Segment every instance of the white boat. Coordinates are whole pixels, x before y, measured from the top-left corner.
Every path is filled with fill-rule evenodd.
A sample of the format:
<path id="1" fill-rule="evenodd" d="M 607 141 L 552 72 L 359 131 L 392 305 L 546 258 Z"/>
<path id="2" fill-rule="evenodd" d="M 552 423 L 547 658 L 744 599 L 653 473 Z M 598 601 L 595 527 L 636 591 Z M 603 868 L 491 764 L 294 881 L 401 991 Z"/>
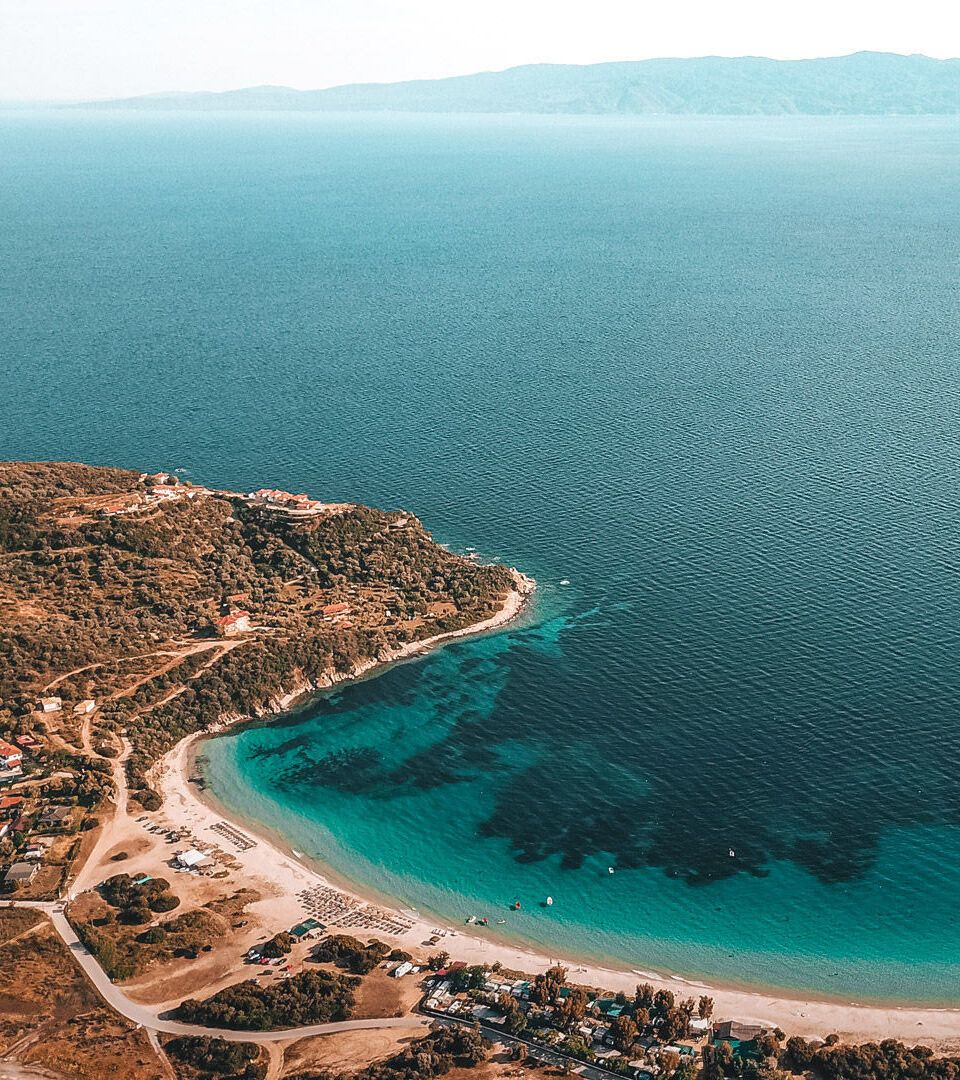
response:
<path id="1" fill-rule="evenodd" d="M 552 906 L 554 902 L 552 896 L 547 896 L 545 902 L 547 906 Z"/>
<path id="2" fill-rule="evenodd" d="M 559 583 L 560 586 L 569 586 L 571 583 L 569 579 L 562 579 Z"/>

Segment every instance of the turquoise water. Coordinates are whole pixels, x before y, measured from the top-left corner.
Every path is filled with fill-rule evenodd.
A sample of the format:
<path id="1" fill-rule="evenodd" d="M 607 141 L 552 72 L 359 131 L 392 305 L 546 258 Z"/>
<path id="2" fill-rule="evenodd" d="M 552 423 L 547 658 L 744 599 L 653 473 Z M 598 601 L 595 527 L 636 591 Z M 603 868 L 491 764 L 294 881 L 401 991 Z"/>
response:
<path id="1" fill-rule="evenodd" d="M 184 469 L 204 482 L 247 489 L 267 484 L 416 511 L 442 540 L 515 563 L 542 581 L 536 623 L 398 667 L 278 725 L 250 728 L 207 745 L 209 779 L 218 797 L 359 882 L 451 919 L 473 912 L 509 921 L 501 930 L 553 949 L 617 959 L 639 969 L 806 989 L 852 998 L 958 1001 L 960 861 L 960 394 L 956 391 L 960 326 L 960 130 L 955 120 L 719 120 L 89 115 L 74 113 L 0 116 L 0 454 Z"/>

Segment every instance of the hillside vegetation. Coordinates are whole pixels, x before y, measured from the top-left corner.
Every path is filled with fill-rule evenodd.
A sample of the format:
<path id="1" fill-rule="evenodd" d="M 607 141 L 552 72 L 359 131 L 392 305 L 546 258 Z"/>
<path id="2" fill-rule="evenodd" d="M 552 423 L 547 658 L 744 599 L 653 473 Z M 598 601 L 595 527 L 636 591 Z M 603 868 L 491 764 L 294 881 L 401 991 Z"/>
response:
<path id="1" fill-rule="evenodd" d="M 116 754 L 124 730 L 133 746 L 127 772 L 145 800 L 144 773 L 152 762 L 182 736 L 232 716 L 262 714 L 288 691 L 324 685 L 407 643 L 471 625 L 496 613 L 514 583 L 506 567 L 478 565 L 435 544 L 416 517 L 337 503 L 298 515 L 236 493 L 209 491 L 124 470 L 58 463 L 0 463 L 0 734 L 32 733 L 66 748 L 93 745 Z M 45 694 L 59 697 L 63 705 L 53 713 L 39 713 L 39 698 Z M 247 617 L 242 629 L 232 633 L 217 622 L 238 615 Z M 75 714 L 73 707 L 84 700 L 95 703 L 92 713 Z"/>

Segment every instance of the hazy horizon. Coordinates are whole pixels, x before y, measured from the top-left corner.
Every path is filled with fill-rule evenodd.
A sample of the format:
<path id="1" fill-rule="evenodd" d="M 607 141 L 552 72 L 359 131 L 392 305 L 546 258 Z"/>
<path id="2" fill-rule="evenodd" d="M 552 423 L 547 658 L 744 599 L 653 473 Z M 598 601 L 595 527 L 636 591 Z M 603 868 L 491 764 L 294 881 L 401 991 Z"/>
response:
<path id="1" fill-rule="evenodd" d="M 754 59 L 778 61 L 782 58 L 752 54 L 734 55 L 707 54 L 702 56 L 626 58 L 585 63 L 566 63 L 550 61 L 538 61 L 513 65 L 503 68 L 458 72 L 446 76 L 414 78 L 401 80 L 371 80 L 342 83 L 321 87 L 295 86 L 283 83 L 245 84 L 216 90 L 175 87 L 150 91 L 143 94 L 89 98 L 0 98 L 0 104 L 36 104 L 43 105 L 95 103 L 140 98 L 213 94 L 227 94 L 248 90 L 281 89 L 304 93 L 315 91 L 341 89 L 356 86 L 391 86 L 406 83 L 430 82 L 469 77 L 475 75 L 501 74 L 509 71 L 531 67 L 594 67 L 600 65 L 639 62 L 643 60 L 692 60 L 725 59 L 737 60 Z M 854 52 L 805 57 L 787 58 L 798 62 L 807 61 L 837 59 L 875 50 L 854 50 Z M 925 53 L 889 53 L 885 55 L 918 56 L 933 60 L 959 60 L 960 56 L 935 57 Z"/>
<path id="2" fill-rule="evenodd" d="M 812 0 L 799 24 L 789 11 L 773 11 L 760 0 L 739 0 L 721 10 L 704 0 L 668 9 L 644 10 L 626 0 L 597 0 L 588 11 L 574 2 L 471 0 L 455 7 L 436 0 L 414 0 L 401 6 L 388 0 L 331 0 L 320 5 L 307 0 L 251 0 L 240 8 L 226 0 L 172 0 L 161 7 L 146 0 L 89 0 L 82 7 L 65 0 L 0 0 L 0 100 L 8 103 L 93 101 L 158 93 L 220 92 L 264 85 L 311 91 L 354 84 L 430 80 L 542 64 L 585 65 L 664 58 L 761 57 L 779 60 L 820 59 L 867 51 L 950 59 L 960 56 L 960 19 L 945 26 L 939 2 L 919 0 L 908 9 L 880 9 L 861 0 L 839 7 L 830 0 Z"/>

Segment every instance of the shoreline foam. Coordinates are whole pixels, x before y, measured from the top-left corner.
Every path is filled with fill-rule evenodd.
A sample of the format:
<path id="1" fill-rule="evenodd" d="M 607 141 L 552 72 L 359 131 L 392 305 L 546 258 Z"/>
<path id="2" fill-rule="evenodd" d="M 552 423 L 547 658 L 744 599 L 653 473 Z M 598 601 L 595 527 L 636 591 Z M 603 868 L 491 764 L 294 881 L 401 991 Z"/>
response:
<path id="1" fill-rule="evenodd" d="M 649 981 L 683 996 L 704 992 L 715 998 L 715 1015 L 784 1028 L 788 1035 L 819 1036 L 836 1033 L 849 1042 L 897 1038 L 942 1049 L 960 1049 L 960 1011 L 959 1007 L 897 1003 L 863 1005 L 833 998 L 789 993 L 779 988 L 743 987 L 709 983 L 693 976 L 665 975 L 617 967 L 570 955 L 550 957 L 533 947 L 485 938 L 449 924 L 444 916 L 427 917 L 401 908 L 397 900 L 347 880 L 319 860 L 295 854 L 284 837 L 261 822 L 240 818 L 237 825 L 258 837 L 258 846 L 250 851 L 230 854 L 241 866 L 245 876 L 267 890 L 271 913 L 277 924 L 298 922 L 305 912 L 296 894 L 304 888 L 333 888 L 353 901 L 416 919 L 410 930 L 393 937 L 406 948 L 422 951 L 424 941 L 439 927 L 447 932 L 437 948 L 445 948 L 456 959 L 473 963 L 500 964 L 533 973 L 559 961 L 568 967 L 571 981 L 631 993 L 637 981 Z M 175 824 L 202 832 L 234 815 L 208 792 L 201 793 L 189 781 L 202 742 L 252 718 L 236 717 L 215 730 L 194 733 L 179 742 L 152 770 L 165 814 Z M 366 677 L 451 641 L 495 631 L 515 621 L 525 610 L 536 583 L 517 573 L 518 586 L 498 614 L 476 625 L 403 646 L 383 660 L 366 662 L 344 680 L 333 679 L 328 687 L 298 687 L 276 701 L 274 716 L 284 713 L 312 692 Z"/>

